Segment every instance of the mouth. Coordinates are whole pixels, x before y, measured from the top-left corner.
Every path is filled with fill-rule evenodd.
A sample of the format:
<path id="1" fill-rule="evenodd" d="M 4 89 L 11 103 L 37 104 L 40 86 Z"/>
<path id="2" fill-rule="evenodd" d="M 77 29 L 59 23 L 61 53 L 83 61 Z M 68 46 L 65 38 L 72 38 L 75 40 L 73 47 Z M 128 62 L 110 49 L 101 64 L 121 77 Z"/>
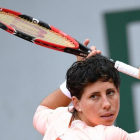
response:
<path id="1" fill-rule="evenodd" d="M 108 121 L 113 119 L 114 115 L 113 113 L 106 113 L 100 116 L 102 119 L 108 120 Z"/>

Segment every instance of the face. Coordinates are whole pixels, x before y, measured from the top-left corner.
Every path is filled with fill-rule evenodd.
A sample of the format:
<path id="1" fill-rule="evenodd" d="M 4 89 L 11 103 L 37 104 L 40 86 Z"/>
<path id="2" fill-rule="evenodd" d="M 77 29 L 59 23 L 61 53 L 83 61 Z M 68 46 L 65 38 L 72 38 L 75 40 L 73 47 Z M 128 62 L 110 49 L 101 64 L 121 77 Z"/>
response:
<path id="1" fill-rule="evenodd" d="M 86 87 L 84 91 L 80 100 L 79 100 L 75 97 L 72 98 L 74 106 L 78 111 L 79 109 L 78 114 L 79 118 L 87 124 L 87 125 L 92 126 L 100 125 L 100 124 L 108 126 L 113 124 L 118 114 L 120 105 L 120 98 L 119 89 L 118 89 L 114 86 L 113 82 L 110 81 L 106 82 L 98 81 L 96 82 L 91 84 Z M 80 108 L 82 110 L 79 110 Z"/>

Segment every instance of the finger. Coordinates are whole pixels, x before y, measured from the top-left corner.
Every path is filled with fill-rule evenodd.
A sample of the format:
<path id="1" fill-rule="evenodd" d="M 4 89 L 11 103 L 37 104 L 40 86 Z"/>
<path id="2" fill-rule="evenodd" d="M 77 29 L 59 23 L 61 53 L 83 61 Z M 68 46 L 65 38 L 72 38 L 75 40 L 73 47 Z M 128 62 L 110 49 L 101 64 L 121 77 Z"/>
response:
<path id="1" fill-rule="evenodd" d="M 97 50 L 96 49 L 96 46 L 92 46 L 90 49 L 93 51 Z"/>
<path id="2" fill-rule="evenodd" d="M 89 44 L 90 40 L 88 39 L 86 39 L 83 44 L 86 46 Z"/>
<path id="3" fill-rule="evenodd" d="M 97 47 L 93 46 L 91 47 L 91 51 L 87 57 L 88 58 L 92 56 L 95 56 L 97 54 L 101 54 L 101 51 L 100 50 L 96 50 L 96 48 Z"/>
<path id="4" fill-rule="evenodd" d="M 94 50 L 92 52 L 91 51 L 87 57 L 88 58 L 92 56 L 94 56 L 98 53 L 96 52 L 98 51 Z"/>
<path id="5" fill-rule="evenodd" d="M 100 50 L 96 50 L 96 46 L 93 46 L 89 49 L 91 49 L 91 51 L 96 51 L 98 53 L 96 54 L 101 54 L 101 51 Z"/>
<path id="6" fill-rule="evenodd" d="M 99 50 L 97 50 L 97 54 L 101 54 L 101 51 Z"/>

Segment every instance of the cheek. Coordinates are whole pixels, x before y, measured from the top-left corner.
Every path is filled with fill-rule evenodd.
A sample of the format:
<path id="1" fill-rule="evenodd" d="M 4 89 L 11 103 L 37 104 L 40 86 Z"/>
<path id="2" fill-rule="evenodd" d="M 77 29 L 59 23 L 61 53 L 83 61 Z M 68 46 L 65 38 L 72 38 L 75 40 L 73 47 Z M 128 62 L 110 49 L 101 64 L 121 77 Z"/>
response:
<path id="1" fill-rule="evenodd" d="M 120 96 L 118 96 L 120 95 L 116 96 L 115 101 L 113 101 L 114 104 L 116 105 L 114 105 L 117 111 L 118 110 L 119 112 L 120 106 Z"/>
<path id="2" fill-rule="evenodd" d="M 95 115 L 97 111 L 98 113 L 99 108 L 97 104 L 98 103 L 95 103 L 92 101 L 89 100 L 84 102 L 81 104 L 81 109 L 82 109 L 84 114 L 90 115 L 90 114 L 94 115 L 93 114 Z"/>
<path id="3" fill-rule="evenodd" d="M 118 101 L 118 107 L 120 110 L 120 98 Z"/>

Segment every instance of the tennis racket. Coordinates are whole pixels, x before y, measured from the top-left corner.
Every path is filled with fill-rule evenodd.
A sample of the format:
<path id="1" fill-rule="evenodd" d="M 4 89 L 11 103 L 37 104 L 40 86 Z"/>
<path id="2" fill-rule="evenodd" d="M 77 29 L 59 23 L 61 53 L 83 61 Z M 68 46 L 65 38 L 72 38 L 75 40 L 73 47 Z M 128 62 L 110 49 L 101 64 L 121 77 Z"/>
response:
<path id="1" fill-rule="evenodd" d="M 79 42 L 70 36 L 58 29 L 42 21 L 30 16 L 11 10 L 3 8 L 0 8 L 0 28 L 1 28 L 10 33 L 16 36 L 31 42 L 38 45 L 51 49 L 55 50 L 72 54 L 83 57 L 86 57 L 91 51 L 90 49 Z M 140 79 L 139 72 L 139 70 L 138 69 L 128 65 L 119 61 L 114 61 L 110 60 L 114 63 L 114 67 L 119 71 L 134 77 Z"/>

